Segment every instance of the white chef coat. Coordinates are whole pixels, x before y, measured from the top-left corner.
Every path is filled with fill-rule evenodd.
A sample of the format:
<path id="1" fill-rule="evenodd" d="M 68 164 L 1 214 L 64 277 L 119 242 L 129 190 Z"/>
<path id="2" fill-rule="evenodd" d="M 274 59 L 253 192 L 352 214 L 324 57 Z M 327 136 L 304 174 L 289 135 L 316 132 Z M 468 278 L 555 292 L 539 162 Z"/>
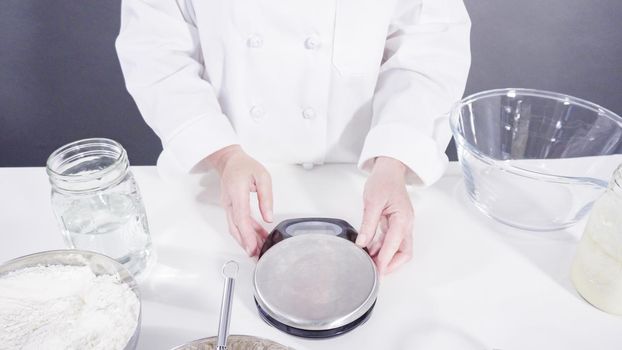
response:
<path id="1" fill-rule="evenodd" d="M 164 157 L 171 159 L 184 170 L 189 170 L 207 156 L 228 145 L 240 144 L 246 152 L 260 161 L 311 164 L 330 162 L 358 162 L 359 167 L 368 170 L 377 156 L 397 158 L 409 168 L 409 182 L 427 185 L 438 179 L 444 171 L 447 161 L 444 151 L 450 139 L 446 112 L 463 94 L 470 64 L 470 21 L 462 0 L 123 0 L 122 23 L 116 46 L 127 86 L 144 118 L 162 140 Z"/>

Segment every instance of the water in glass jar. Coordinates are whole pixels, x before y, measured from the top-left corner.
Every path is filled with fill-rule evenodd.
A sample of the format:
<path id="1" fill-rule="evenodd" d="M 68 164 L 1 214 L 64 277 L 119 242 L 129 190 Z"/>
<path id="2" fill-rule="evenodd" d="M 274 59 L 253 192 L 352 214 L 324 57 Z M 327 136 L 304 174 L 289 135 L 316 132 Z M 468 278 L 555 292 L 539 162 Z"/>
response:
<path id="1" fill-rule="evenodd" d="M 63 222 L 65 237 L 72 248 L 94 251 L 110 256 L 126 266 L 132 274 L 136 275 L 147 270 L 152 253 L 152 248 L 144 209 L 138 197 L 122 194 L 107 194 L 102 193 L 86 198 L 75 199 L 68 203 L 65 210 L 61 216 Z"/>

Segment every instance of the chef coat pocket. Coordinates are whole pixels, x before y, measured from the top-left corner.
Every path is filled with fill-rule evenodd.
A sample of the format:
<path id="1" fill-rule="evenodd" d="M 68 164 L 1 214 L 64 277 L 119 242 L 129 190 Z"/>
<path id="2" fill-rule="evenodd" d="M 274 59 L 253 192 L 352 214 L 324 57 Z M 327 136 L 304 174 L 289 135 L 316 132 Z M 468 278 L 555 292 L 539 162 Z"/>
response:
<path id="1" fill-rule="evenodd" d="M 387 25 L 384 13 L 387 5 L 380 0 L 336 0 L 336 7 L 332 61 L 334 66 L 342 75 L 357 76 L 378 75 L 382 59 L 387 32 Z"/>

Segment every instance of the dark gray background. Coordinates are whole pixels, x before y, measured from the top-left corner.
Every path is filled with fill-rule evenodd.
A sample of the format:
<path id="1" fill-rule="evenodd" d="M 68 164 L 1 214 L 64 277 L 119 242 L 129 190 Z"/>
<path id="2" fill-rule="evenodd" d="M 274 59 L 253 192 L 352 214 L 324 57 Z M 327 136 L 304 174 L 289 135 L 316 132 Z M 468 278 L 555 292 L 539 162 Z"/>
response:
<path id="1" fill-rule="evenodd" d="M 154 164 L 161 147 L 159 140 L 143 121 L 131 98 L 126 91 L 114 48 L 114 41 L 118 31 L 120 1 L 82 0 L 0 0 L 0 166 L 42 166 L 50 153 L 60 145 L 77 139 L 89 137 L 109 137 L 119 141 L 127 148 L 132 164 Z M 591 100 L 618 113 L 622 113 L 622 26 L 622 0 L 466 0 L 473 24 L 472 36 L 473 62 L 466 93 L 494 88 L 511 87 L 526 87 L 558 91 Z M 454 149 L 447 151 L 455 159 Z"/>

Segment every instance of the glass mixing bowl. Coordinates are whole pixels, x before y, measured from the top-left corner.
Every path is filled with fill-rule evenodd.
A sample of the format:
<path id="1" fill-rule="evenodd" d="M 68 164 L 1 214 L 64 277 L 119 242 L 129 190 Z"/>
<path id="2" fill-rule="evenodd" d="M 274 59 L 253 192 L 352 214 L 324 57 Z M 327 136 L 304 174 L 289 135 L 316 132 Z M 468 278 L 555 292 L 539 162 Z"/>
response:
<path id="1" fill-rule="evenodd" d="M 95 275 L 118 275 L 120 281 L 128 285 L 137 296 L 140 305 L 141 301 L 137 283 L 128 270 L 121 264 L 109 257 L 98 253 L 88 251 L 76 250 L 51 250 L 24 256 L 6 262 L 0 266 L 0 276 L 11 272 L 30 267 L 56 265 L 84 266 L 88 266 Z M 123 350 L 133 350 L 136 348 L 139 336 L 141 324 L 141 310 L 139 313 L 137 323 L 133 333 Z M 139 310 L 141 309 L 139 304 Z"/>
<path id="2" fill-rule="evenodd" d="M 482 92 L 466 97 L 455 106 L 450 115 L 450 124 L 456 143 L 467 192 L 475 205 L 485 214 L 501 222 L 518 228 L 536 231 L 546 231 L 562 229 L 570 226 L 581 220 L 590 209 L 595 199 L 603 193 L 614 170 L 622 161 L 622 118 L 614 113 L 591 102 L 558 93 L 525 89 L 503 89 Z"/>

